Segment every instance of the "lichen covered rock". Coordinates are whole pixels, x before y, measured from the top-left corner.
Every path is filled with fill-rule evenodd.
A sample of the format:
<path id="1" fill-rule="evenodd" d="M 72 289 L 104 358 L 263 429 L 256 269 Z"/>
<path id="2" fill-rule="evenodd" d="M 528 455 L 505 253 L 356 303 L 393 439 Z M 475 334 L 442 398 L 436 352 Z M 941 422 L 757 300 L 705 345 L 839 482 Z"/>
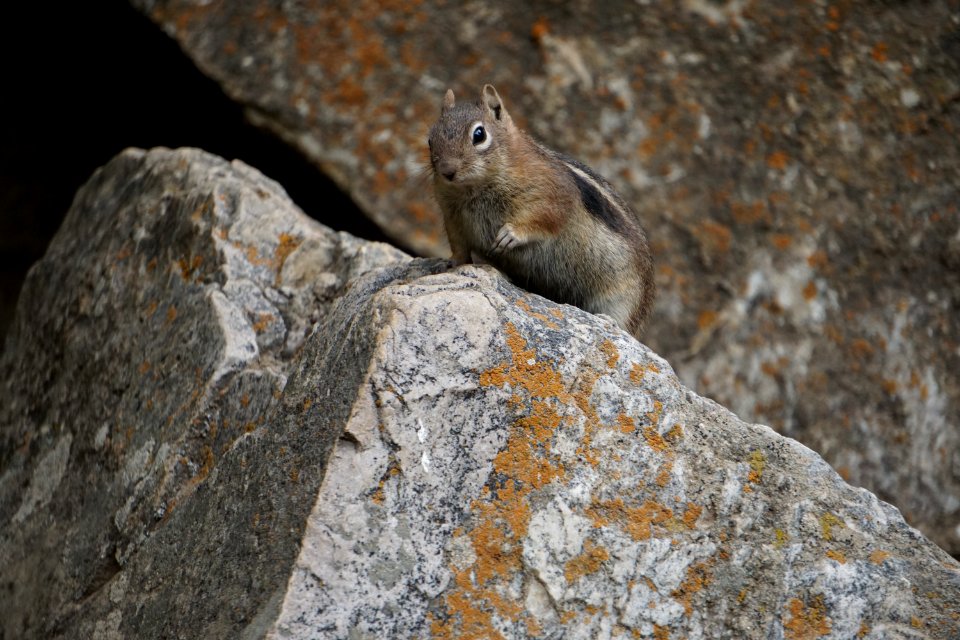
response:
<path id="1" fill-rule="evenodd" d="M 947 638 L 960 631 L 960 565 L 905 524 L 898 511 L 866 491 L 848 486 L 815 452 L 762 426 L 743 423 L 727 410 L 686 390 L 666 362 L 605 320 L 525 294 L 487 268 L 468 267 L 442 274 L 431 264 L 393 268 L 392 282 L 351 289 L 332 316 L 365 319 L 354 340 L 374 343 L 349 418 L 328 466 L 272 637 L 305 637 L 318 628 L 334 637 L 560 637 L 573 638 L 688 637 L 888 637 L 899 629 Z M 286 407 L 312 407 L 323 402 L 322 369 L 308 363 L 326 356 L 306 346 L 303 376 L 292 379 L 285 392 Z M 312 409 L 298 412 L 309 422 Z"/>
<path id="2" fill-rule="evenodd" d="M 96 597 L 120 598 L 128 578 L 125 569 L 181 509 L 189 508 L 238 439 L 255 437 L 278 398 L 308 331 L 357 274 L 406 257 L 388 246 L 360 241 L 317 225 L 296 209 L 279 186 L 248 167 L 193 150 L 129 150 L 98 171 L 82 190 L 44 258 L 31 269 L 0 363 L 0 578 L 4 591 L 0 616 L 0 637 L 48 637 L 55 632 L 78 634 L 71 620 Z M 242 555 L 234 565 L 225 557 L 204 559 L 229 571 L 246 572 L 251 566 Z M 285 574 L 266 565 L 256 579 L 264 590 Z M 235 603 L 257 598 L 257 589 L 248 586 Z M 193 567 L 206 568 L 200 547 L 181 546 L 200 556 Z M 188 532 L 178 528 L 173 545 L 187 545 Z M 229 508 L 250 508 L 254 504 L 236 497 Z M 98 621 L 102 631 L 114 628 L 114 617 Z M 171 567 L 184 572 L 186 557 Z"/>
<path id="3" fill-rule="evenodd" d="M 426 255 L 445 254 L 439 216 L 419 171 L 426 160 L 425 140 L 446 87 L 464 99 L 488 81 L 496 85 L 519 124 L 552 147 L 583 160 L 609 178 L 644 220 L 656 253 L 660 296 L 646 341 L 673 363 L 685 385 L 816 449 L 850 481 L 897 505 L 912 523 L 954 554 L 960 554 L 960 320 L 960 99 L 960 29 L 955 2 L 745 2 L 741 0 L 684 0 L 680 2 L 588 1 L 573 3 L 312 1 L 291 3 L 131 0 L 182 44 L 195 63 L 262 124 L 312 158 L 392 237 Z"/>
<path id="4" fill-rule="evenodd" d="M 80 193 L 60 235 L 31 274 L 2 361 L 0 519 L 0 618 L 5 636 L 33 638 L 211 637 L 276 638 L 494 637 L 603 637 L 954 638 L 960 633 L 960 564 L 907 525 L 895 508 L 844 482 L 816 453 L 764 426 L 751 425 L 684 387 L 668 363 L 605 319 L 525 293 L 486 266 L 451 269 L 445 260 L 419 260 L 321 228 L 307 221 L 275 185 L 250 169 L 194 151 L 128 151 L 101 170 Z"/>

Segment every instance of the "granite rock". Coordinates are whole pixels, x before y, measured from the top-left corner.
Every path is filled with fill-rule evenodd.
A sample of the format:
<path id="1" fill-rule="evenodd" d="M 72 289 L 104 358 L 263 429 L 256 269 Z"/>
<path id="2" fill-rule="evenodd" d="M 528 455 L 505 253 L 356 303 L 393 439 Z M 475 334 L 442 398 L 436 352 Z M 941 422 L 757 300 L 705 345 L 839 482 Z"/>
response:
<path id="1" fill-rule="evenodd" d="M 765 426 L 749 424 L 684 387 L 667 362 L 605 319 L 528 294 L 487 266 L 450 269 L 446 260 L 410 260 L 394 250 L 331 232 L 306 220 L 276 185 L 249 168 L 195 151 L 127 151 L 100 171 L 81 192 L 47 255 L 32 271 L 0 364 L 2 456 L 0 460 L 0 617 L 5 637 L 99 638 L 670 637 L 873 638 L 906 637 L 955 638 L 960 631 L 960 565 L 903 520 L 897 509 L 848 484 L 815 452 Z"/>
<path id="2" fill-rule="evenodd" d="M 181 509 L 188 509 L 223 457 L 240 439 L 258 437 L 268 411 L 275 405 L 308 332 L 357 274 L 407 257 L 387 245 L 363 242 L 316 225 L 292 204 L 280 186 L 240 162 L 230 163 L 196 150 L 128 150 L 97 172 L 80 192 L 45 257 L 30 270 L 0 364 L 0 432 L 0 638 L 51 637 L 72 628 L 71 620 L 95 594 L 122 592 L 127 567 Z M 286 575 L 267 566 L 256 576 L 263 589 L 279 586 Z M 201 549 L 191 547 L 197 570 L 206 567 Z M 238 499 L 224 508 L 251 507 Z M 245 559 L 232 570 L 247 570 Z"/>
<path id="3" fill-rule="evenodd" d="M 259 2 L 200 3 L 189 0 L 130 0 L 180 42 L 186 53 L 257 121 L 302 151 L 343 187 L 370 216 L 398 241 L 428 256 L 445 254 L 439 218 L 422 177 L 426 136 L 447 86 L 464 99 L 486 82 L 495 83 L 517 121 L 550 146 L 578 157 L 608 177 L 644 219 L 657 257 L 659 300 L 646 341 L 673 363 L 684 383 L 752 420 L 763 422 L 819 451 L 847 479 L 898 505 L 910 521 L 956 555 L 960 553 L 960 272 L 957 268 L 960 242 L 960 15 L 956 1 L 757 3 L 740 0 L 545 3 L 485 2 Z"/>
<path id="4" fill-rule="evenodd" d="M 852 488 L 815 452 L 765 426 L 749 424 L 684 387 L 667 362 L 604 319 L 518 291 L 488 266 L 437 273 L 435 262 L 385 268 L 376 283 L 354 286 L 333 314 L 370 359 L 355 365 L 364 372 L 305 531 L 305 539 L 269 638 L 309 637 L 321 628 L 331 638 L 433 637 L 508 638 L 817 638 L 951 637 L 960 632 L 960 564 L 905 523 L 898 511 L 863 489 Z M 282 402 L 305 424 L 326 396 L 321 380 L 327 345 L 305 347 L 303 375 L 291 379 Z"/>

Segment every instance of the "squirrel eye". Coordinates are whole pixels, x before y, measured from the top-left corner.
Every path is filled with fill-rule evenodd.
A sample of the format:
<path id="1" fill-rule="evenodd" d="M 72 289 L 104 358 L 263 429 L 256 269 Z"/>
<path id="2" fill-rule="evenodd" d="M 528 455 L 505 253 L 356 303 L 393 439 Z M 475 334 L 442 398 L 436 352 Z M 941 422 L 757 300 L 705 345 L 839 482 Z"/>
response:
<path id="1" fill-rule="evenodd" d="M 473 129 L 472 135 L 472 141 L 473 145 L 478 145 L 482 143 L 486 140 L 487 136 L 485 130 L 483 126 L 478 126 Z"/>

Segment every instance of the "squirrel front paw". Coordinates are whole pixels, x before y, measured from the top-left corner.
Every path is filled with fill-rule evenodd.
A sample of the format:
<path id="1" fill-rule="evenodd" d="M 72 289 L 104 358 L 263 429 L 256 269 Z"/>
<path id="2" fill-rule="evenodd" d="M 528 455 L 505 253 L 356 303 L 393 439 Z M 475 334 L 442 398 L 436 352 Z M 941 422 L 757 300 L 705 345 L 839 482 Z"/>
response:
<path id="1" fill-rule="evenodd" d="M 522 239 L 518 236 L 517 230 L 509 222 L 502 226 L 498 232 L 491 249 L 491 253 L 496 254 L 500 254 L 506 251 L 520 246 L 526 243 L 526 240 Z"/>

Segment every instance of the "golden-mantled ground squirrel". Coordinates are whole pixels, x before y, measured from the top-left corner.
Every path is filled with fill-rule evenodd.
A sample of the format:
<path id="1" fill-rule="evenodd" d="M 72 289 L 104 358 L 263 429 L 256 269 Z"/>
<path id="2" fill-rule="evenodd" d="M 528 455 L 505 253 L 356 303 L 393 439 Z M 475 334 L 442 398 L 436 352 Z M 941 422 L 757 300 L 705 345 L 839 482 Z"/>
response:
<path id="1" fill-rule="evenodd" d="M 440 117 L 429 133 L 430 158 L 436 197 L 442 212 L 455 264 L 471 263 L 474 255 L 498 268 L 518 285 L 553 300 L 609 316 L 635 336 L 640 336 L 652 307 L 655 294 L 652 257 L 647 238 L 635 214 L 608 182 L 583 164 L 540 145 L 513 123 L 493 85 L 484 85 L 478 102 L 456 103 L 453 91 L 446 91 Z"/>

